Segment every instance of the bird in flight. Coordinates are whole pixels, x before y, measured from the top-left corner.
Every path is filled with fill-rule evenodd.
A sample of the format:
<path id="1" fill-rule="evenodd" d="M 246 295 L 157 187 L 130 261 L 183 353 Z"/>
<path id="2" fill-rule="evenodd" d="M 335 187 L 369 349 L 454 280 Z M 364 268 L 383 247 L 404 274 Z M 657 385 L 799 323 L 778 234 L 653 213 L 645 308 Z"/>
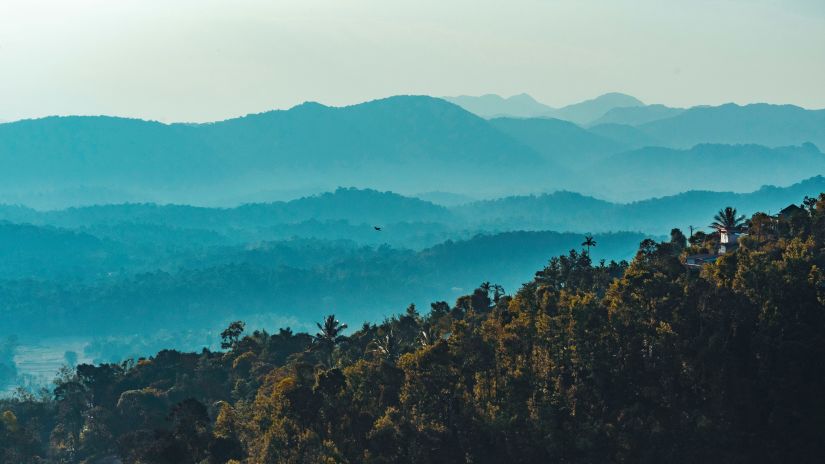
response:
<path id="1" fill-rule="evenodd" d="M 382 227 L 376 226 L 374 226 L 374 229 L 377 231 L 381 231 L 382 229 Z"/>

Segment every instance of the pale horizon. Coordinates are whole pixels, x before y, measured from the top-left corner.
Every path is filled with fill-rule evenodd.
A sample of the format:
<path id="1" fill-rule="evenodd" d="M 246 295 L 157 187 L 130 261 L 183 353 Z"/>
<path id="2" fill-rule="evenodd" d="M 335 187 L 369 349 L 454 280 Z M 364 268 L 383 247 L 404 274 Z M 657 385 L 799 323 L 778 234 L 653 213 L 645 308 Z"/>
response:
<path id="1" fill-rule="evenodd" d="M 172 4 L 155 0 L 110 2 L 103 1 L 11 0 L 0 6 L 0 121 L 10 121 L 56 115 L 108 115 L 171 122 L 208 122 L 290 107 L 309 100 L 339 107 L 405 93 L 441 96 L 497 94 L 505 97 L 525 92 L 548 106 L 559 107 L 611 92 L 627 93 L 645 102 L 678 107 L 731 103 L 791 104 L 815 110 L 825 105 L 825 4 L 814 0 L 700 1 L 594 1 L 590 2 L 519 0 L 500 5 L 494 2 L 450 1 L 387 2 L 356 0 L 344 6 L 331 0 L 291 0 L 273 3 L 255 0 L 232 2 L 183 0 Z"/>

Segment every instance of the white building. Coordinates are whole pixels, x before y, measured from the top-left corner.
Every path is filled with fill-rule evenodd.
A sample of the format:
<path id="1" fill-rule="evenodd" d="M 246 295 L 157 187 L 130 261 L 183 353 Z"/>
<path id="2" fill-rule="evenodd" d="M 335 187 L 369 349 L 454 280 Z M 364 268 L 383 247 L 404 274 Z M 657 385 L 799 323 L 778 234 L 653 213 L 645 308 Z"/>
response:
<path id="1" fill-rule="evenodd" d="M 722 228 L 719 232 L 720 232 L 720 243 L 719 254 L 723 254 L 733 250 L 738 246 L 738 242 L 739 232 L 735 230 L 727 230 L 726 228 Z"/>

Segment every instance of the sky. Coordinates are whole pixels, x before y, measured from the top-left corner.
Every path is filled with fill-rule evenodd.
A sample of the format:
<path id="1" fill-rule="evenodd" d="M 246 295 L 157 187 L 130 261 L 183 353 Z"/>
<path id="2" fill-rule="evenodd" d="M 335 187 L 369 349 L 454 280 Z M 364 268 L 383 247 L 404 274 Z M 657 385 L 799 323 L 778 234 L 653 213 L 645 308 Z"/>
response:
<path id="1" fill-rule="evenodd" d="M 819 0 L 382 0 L 3 0 L 0 4 L 0 120 L 8 121 L 49 115 L 104 114 L 165 121 L 213 121 L 313 101 L 339 106 L 400 94 L 427 94 L 437 96 L 528 93 L 550 106 L 560 106 L 615 91 L 631 94 L 646 102 L 676 106 L 755 102 L 788 103 L 810 108 L 825 108 L 825 1 Z"/>

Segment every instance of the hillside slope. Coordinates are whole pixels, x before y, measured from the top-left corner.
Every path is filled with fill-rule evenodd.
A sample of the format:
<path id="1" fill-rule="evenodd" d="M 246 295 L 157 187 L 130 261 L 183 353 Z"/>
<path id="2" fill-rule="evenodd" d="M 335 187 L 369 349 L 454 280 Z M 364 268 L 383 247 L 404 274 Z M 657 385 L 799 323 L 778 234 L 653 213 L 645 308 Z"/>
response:
<path id="1" fill-rule="evenodd" d="M 742 192 L 752 191 L 763 185 L 789 185 L 811 176 L 825 174 L 825 156 L 814 144 L 807 143 L 800 146 L 789 146 L 772 148 L 756 145 L 699 144 L 689 149 L 675 149 L 656 147 L 646 147 L 613 155 L 593 165 L 589 171 L 591 188 L 584 191 L 598 191 L 605 196 L 627 200 L 634 200 L 678 193 L 689 190 L 732 190 Z"/>
<path id="2" fill-rule="evenodd" d="M 714 107 L 694 107 L 675 116 L 640 125 L 639 128 L 653 137 L 666 142 L 667 146 L 685 148 L 704 143 L 743 144 L 758 144 L 772 147 L 801 144 L 809 141 L 821 148 L 825 147 L 825 110 L 809 110 L 790 105 L 753 104 L 742 106 L 733 103 Z"/>
<path id="3" fill-rule="evenodd" d="M 106 197 L 94 193 L 116 191 L 125 198 L 141 198 L 145 201 L 203 204 L 224 204 L 232 198 L 270 190 L 329 190 L 341 185 L 356 185 L 412 192 L 439 190 L 459 193 L 501 189 L 538 188 L 564 178 L 564 172 L 527 147 L 493 128 L 487 121 L 443 100 L 417 96 L 399 96 L 336 109 L 309 102 L 286 111 L 274 111 L 210 124 L 184 125 L 105 117 L 57 117 L 0 124 L 0 200 L 21 202 L 43 207 L 66 207 L 60 203 L 64 191 L 88 192 L 84 203 L 108 202 Z M 502 185 L 500 175 L 502 165 L 521 177 L 519 184 Z"/>
<path id="4" fill-rule="evenodd" d="M 776 212 L 806 196 L 816 196 L 821 192 L 825 192 L 825 177 L 818 176 L 787 187 L 763 187 L 753 192 L 747 193 L 701 191 L 689 191 L 675 195 L 628 203 L 613 203 L 570 192 L 559 192 L 541 195 L 508 197 L 496 200 L 476 202 L 452 208 L 451 211 L 468 221 L 476 221 L 491 228 L 502 227 L 520 228 L 530 230 L 551 230 L 587 232 L 602 232 L 612 230 L 635 230 L 662 235 L 669 233 L 670 227 L 677 226 L 687 230 L 690 225 L 700 228 L 706 227 L 711 221 L 712 215 L 721 208 L 728 206 L 736 207 L 741 213 L 751 214 L 757 211 Z"/>
<path id="5" fill-rule="evenodd" d="M 627 145 L 614 139 L 602 136 L 579 126 L 571 122 L 552 118 L 534 118 L 528 119 L 506 118 L 498 118 L 489 120 L 493 127 L 521 142 L 542 155 L 555 164 L 561 165 L 572 170 L 581 169 L 610 155 L 636 146 Z"/>

